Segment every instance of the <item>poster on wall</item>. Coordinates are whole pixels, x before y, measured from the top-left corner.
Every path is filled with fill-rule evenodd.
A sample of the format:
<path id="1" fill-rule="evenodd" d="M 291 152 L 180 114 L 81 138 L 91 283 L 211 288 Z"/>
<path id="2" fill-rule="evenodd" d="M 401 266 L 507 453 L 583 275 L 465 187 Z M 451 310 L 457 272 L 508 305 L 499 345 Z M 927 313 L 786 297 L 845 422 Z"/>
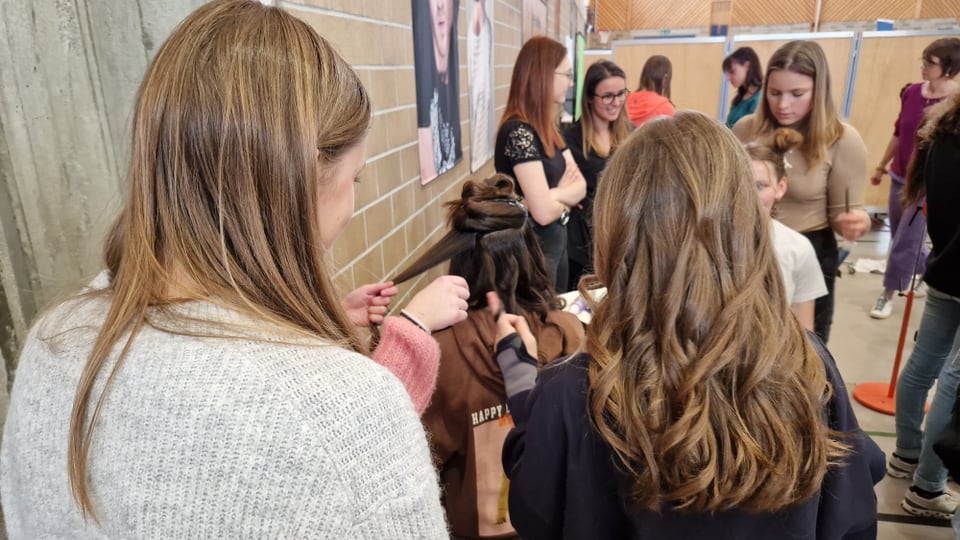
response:
<path id="1" fill-rule="evenodd" d="M 421 184 L 425 184 L 451 169 L 462 160 L 461 133 L 459 103 L 459 70 L 457 40 L 457 20 L 458 0 L 412 0 L 412 11 L 417 108 L 417 129 Z"/>
<path id="2" fill-rule="evenodd" d="M 522 23 L 522 40 L 524 43 L 531 37 L 537 35 L 546 35 L 547 21 L 547 6 L 543 0 L 523 0 Z"/>
<path id="3" fill-rule="evenodd" d="M 492 8 L 494 2 L 490 0 L 474 0 L 470 9 L 467 42 L 468 53 L 467 57 L 469 90 L 471 158 L 471 172 L 475 172 L 493 157 L 494 150 L 495 122 L 495 104 L 493 60 Z"/>

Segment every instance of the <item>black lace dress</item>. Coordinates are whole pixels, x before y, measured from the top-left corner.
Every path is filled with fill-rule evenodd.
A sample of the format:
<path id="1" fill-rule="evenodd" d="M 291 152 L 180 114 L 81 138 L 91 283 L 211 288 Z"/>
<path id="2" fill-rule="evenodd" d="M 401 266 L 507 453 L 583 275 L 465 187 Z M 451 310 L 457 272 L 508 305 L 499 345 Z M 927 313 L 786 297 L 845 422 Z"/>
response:
<path id="1" fill-rule="evenodd" d="M 513 167 L 522 163 L 537 161 L 542 162 L 549 189 L 557 186 L 566 168 L 566 163 L 561 151 L 565 149 L 557 146 L 552 157 L 546 155 L 542 141 L 532 126 L 519 120 L 508 120 L 499 128 L 495 149 L 495 165 L 496 171 L 514 178 L 518 194 L 523 197 L 522 188 L 516 180 Z M 557 290 L 561 292 L 566 290 L 568 281 L 567 238 L 566 226 L 558 220 L 542 227 L 531 219 L 532 228 L 540 240 L 547 268 Z"/>

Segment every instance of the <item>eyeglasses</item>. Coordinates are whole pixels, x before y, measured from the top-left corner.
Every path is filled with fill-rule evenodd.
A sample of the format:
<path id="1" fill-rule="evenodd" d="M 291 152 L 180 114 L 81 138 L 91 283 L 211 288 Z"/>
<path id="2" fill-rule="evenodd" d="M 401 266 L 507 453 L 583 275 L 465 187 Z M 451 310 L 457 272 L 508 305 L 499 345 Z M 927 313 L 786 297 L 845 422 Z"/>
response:
<path id="1" fill-rule="evenodd" d="M 569 72 L 555 72 L 555 74 L 560 75 L 566 76 L 569 80 L 573 80 L 573 75 L 572 71 L 567 71 Z"/>
<path id="2" fill-rule="evenodd" d="M 942 65 L 938 62 L 935 62 L 926 58 L 921 58 L 921 60 L 923 67 L 928 68 L 929 68 Z"/>
<path id="3" fill-rule="evenodd" d="M 626 89 L 616 93 L 609 93 L 600 95 L 596 94 L 593 94 L 593 98 L 594 97 L 600 98 L 603 104 L 607 105 L 611 105 L 617 100 L 622 99 L 626 99 L 630 92 Z"/>

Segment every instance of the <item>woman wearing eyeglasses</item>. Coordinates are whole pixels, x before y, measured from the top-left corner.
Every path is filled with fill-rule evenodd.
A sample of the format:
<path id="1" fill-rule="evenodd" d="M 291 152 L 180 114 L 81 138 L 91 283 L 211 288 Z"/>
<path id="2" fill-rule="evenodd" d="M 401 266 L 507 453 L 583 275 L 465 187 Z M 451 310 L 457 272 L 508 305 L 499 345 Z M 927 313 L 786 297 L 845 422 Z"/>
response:
<path id="1" fill-rule="evenodd" d="M 566 143 L 586 182 L 586 195 L 582 202 L 572 209 L 567 229 L 567 245 L 569 265 L 569 277 L 566 290 L 577 289 L 580 277 L 592 271 L 592 213 L 593 201 L 600 175 L 613 151 L 628 135 L 632 127 L 624 107 L 628 94 L 625 72 L 615 62 L 600 60 L 591 65 L 586 72 L 582 91 L 580 120 L 568 127 L 563 134 Z"/>
<path id="2" fill-rule="evenodd" d="M 505 111 L 498 130 L 495 148 L 495 167 L 497 172 L 510 176 L 516 180 L 516 191 L 522 197 L 533 221 L 533 229 L 540 241 L 551 282 L 562 291 L 568 282 L 567 229 L 570 209 L 580 203 L 586 193 L 586 183 L 570 152 L 565 146 L 556 122 L 557 108 L 563 104 L 567 92 L 572 86 L 572 64 L 563 45 L 548 37 L 536 36 L 525 42 L 518 55 L 514 67 Z"/>
<path id="3" fill-rule="evenodd" d="M 884 289 L 870 312 L 871 318 L 886 319 L 892 314 L 892 302 L 895 291 L 907 291 L 911 285 L 915 271 L 920 274 L 924 274 L 927 251 L 923 245 L 925 217 L 908 209 L 905 221 L 900 221 L 903 213 L 901 195 L 905 182 L 907 167 L 914 152 L 917 131 L 922 122 L 925 109 L 958 91 L 960 84 L 954 78 L 960 69 L 960 38 L 940 38 L 931 43 L 923 50 L 921 73 L 923 82 L 907 85 L 900 93 L 901 108 L 894 126 L 893 134 L 883 155 L 871 178 L 872 185 L 880 185 L 884 174 L 890 175 L 888 210 L 892 240 L 883 281 Z"/>

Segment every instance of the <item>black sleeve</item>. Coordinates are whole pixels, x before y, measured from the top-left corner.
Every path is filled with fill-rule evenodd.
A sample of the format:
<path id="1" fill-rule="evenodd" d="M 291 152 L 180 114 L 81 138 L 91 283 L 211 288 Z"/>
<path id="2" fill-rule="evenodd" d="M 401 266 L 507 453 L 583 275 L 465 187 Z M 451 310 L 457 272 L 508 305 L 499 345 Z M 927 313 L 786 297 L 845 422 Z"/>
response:
<path id="1" fill-rule="evenodd" d="M 832 355 L 817 337 L 808 331 L 808 335 L 824 364 L 828 380 L 832 387 L 832 396 L 826 411 L 830 428 L 844 434 L 844 441 L 850 448 L 849 453 L 840 463 L 829 468 L 821 488 L 817 527 L 817 539 L 875 539 L 877 534 L 877 502 L 873 485 L 882 478 L 885 456 L 878 446 L 860 427 L 850 402 L 849 395 Z"/>
<path id="2" fill-rule="evenodd" d="M 504 135 L 503 148 L 503 154 L 511 167 L 530 161 L 539 161 L 545 159 L 545 155 L 541 141 L 531 125 L 521 122 L 510 125 Z"/>
<path id="3" fill-rule="evenodd" d="M 435 60 L 433 55 L 432 36 L 429 5 L 425 2 L 414 1 L 412 5 L 413 39 L 416 102 L 417 106 L 417 128 L 430 127 L 430 104 L 435 88 L 434 75 L 436 71 Z"/>
<path id="4" fill-rule="evenodd" d="M 557 395 L 558 386 L 550 383 L 549 376 L 540 380 L 533 389 L 519 393 L 507 400 L 515 426 L 506 438 L 503 449 L 502 458 L 505 473 L 510 480 L 509 499 L 509 512 L 512 525 L 526 540 L 562 538 L 565 501 L 567 434 L 562 415 L 558 411 L 558 403 L 567 397 L 563 395 Z"/>

